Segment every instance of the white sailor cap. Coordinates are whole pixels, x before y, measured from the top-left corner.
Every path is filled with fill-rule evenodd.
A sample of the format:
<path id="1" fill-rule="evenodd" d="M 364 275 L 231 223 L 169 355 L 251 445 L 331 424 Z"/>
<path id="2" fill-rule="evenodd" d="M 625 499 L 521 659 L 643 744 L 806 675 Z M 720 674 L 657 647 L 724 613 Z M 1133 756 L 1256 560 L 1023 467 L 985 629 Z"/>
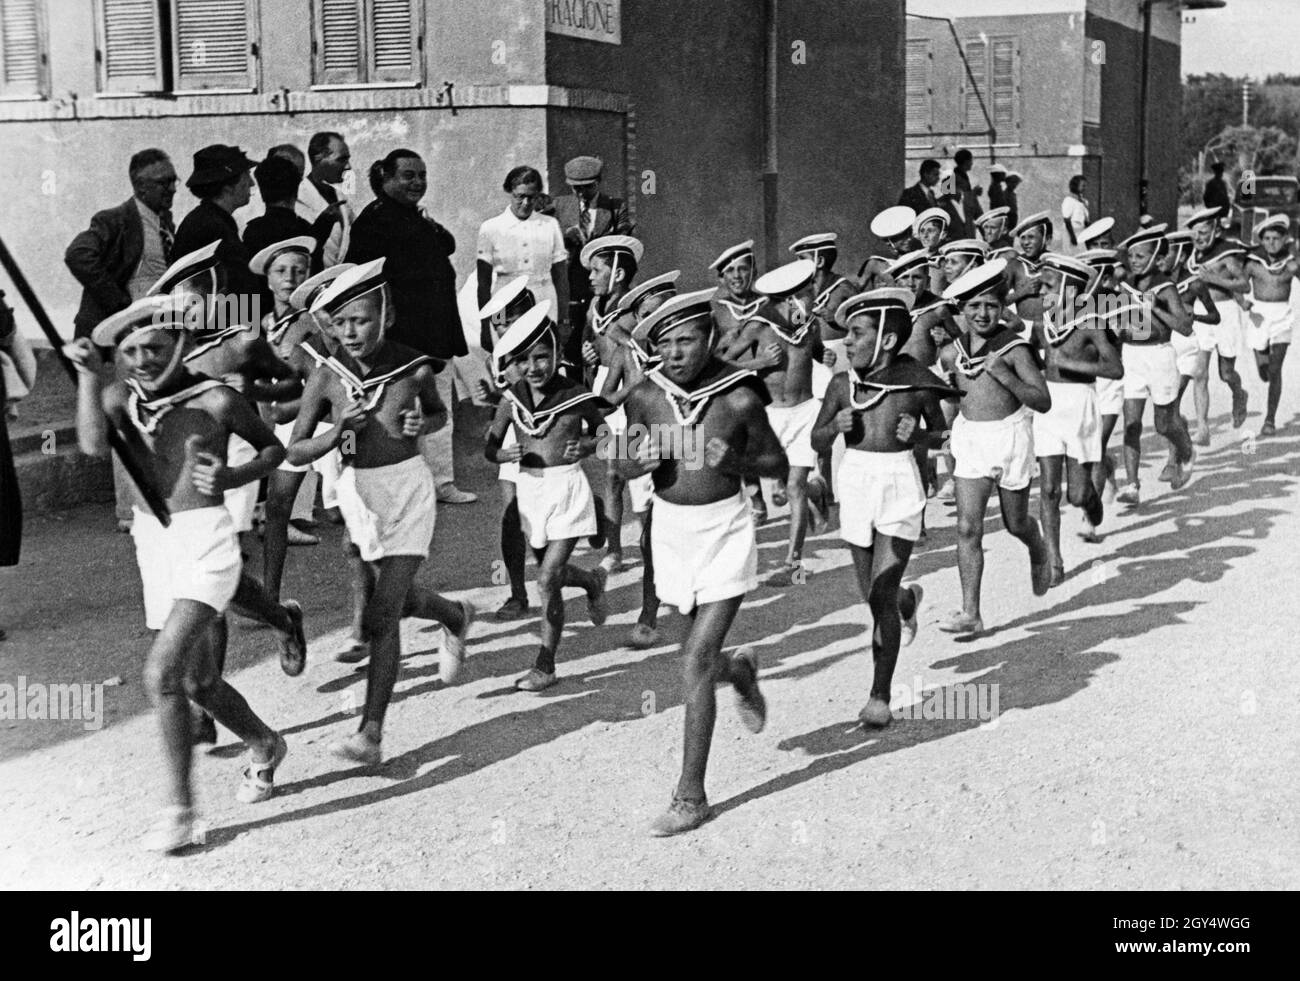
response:
<path id="1" fill-rule="evenodd" d="M 1115 221 L 1113 217 L 1107 216 L 1093 222 L 1080 231 L 1078 235 L 1078 241 L 1080 245 L 1085 245 L 1111 231 L 1114 226 Z"/>
<path id="2" fill-rule="evenodd" d="M 1009 206 L 1000 206 L 984 212 L 972 222 L 976 228 L 982 228 L 988 224 L 998 219 L 1004 220 L 1008 218 L 1010 214 L 1010 210 Z"/>
<path id="3" fill-rule="evenodd" d="M 676 283 L 681 274 L 681 270 L 674 270 L 646 280 L 625 294 L 619 301 L 616 308 L 621 314 L 633 310 L 645 299 L 649 297 L 663 294 L 676 295 Z"/>
<path id="4" fill-rule="evenodd" d="M 356 263 L 341 263 L 330 267 L 308 278 L 293 291 L 289 298 L 290 306 L 296 309 L 303 310 L 308 309 L 318 294 L 327 286 L 348 270 L 355 268 Z"/>
<path id="5" fill-rule="evenodd" d="M 816 264 L 810 259 L 799 259 L 765 273 L 754 282 L 753 288 L 756 293 L 778 300 L 791 296 L 803 289 L 812 282 L 816 274 Z"/>
<path id="6" fill-rule="evenodd" d="M 894 309 L 910 314 L 915 298 L 910 290 L 898 287 L 882 287 L 854 295 L 842 302 L 836 310 L 834 316 L 835 322 L 841 329 L 845 329 L 850 319 L 863 313 L 883 311 Z M 904 318 L 908 322 L 910 330 L 910 318 Z"/>
<path id="7" fill-rule="evenodd" d="M 214 241 L 176 260 L 168 268 L 145 294 L 149 296 L 168 293 L 187 280 L 203 272 L 214 269 L 218 264 L 216 253 L 220 245 L 220 239 Z"/>
<path id="8" fill-rule="evenodd" d="M 639 264 L 644 253 L 644 244 L 634 237 L 624 235 L 606 235 L 589 241 L 582 249 L 580 253 L 580 262 L 583 268 L 590 269 L 593 258 L 598 255 L 609 253 L 631 255 L 635 262 Z"/>
<path id="9" fill-rule="evenodd" d="M 1024 232 L 1038 225 L 1044 226 L 1044 234 L 1050 238 L 1052 231 L 1052 223 L 1050 211 L 1041 211 L 1025 218 L 1011 230 L 1010 234 L 1013 238 L 1017 238 Z"/>
<path id="10" fill-rule="evenodd" d="M 1163 242 L 1165 238 L 1168 227 L 1164 222 L 1138 230 L 1118 244 L 1118 249 L 1123 250 L 1129 249 L 1136 245 L 1148 242 Z"/>
<path id="11" fill-rule="evenodd" d="M 992 175 L 1001 174 L 1005 176 L 1008 172 L 1004 166 L 1000 164 L 994 163 L 989 168 L 988 172 Z"/>
<path id="12" fill-rule="evenodd" d="M 911 234 L 917 217 L 916 212 L 911 207 L 903 205 L 897 205 L 885 209 L 878 213 L 872 220 L 869 227 L 872 234 L 881 239 L 888 240 Z"/>
<path id="13" fill-rule="evenodd" d="M 529 279 L 528 275 L 521 275 L 512 279 L 497 289 L 479 311 L 478 316 L 480 320 L 488 319 L 507 309 L 526 292 Z M 532 296 L 529 292 L 530 307 L 532 300 Z"/>
<path id="14" fill-rule="evenodd" d="M 1005 259 L 998 257 L 968 270 L 945 289 L 943 299 L 954 301 L 961 304 L 977 297 L 1000 290 L 1003 286 L 1003 275 L 1007 264 Z"/>
<path id="15" fill-rule="evenodd" d="M 319 293 L 311 303 L 310 310 L 313 314 L 333 315 L 345 305 L 369 293 L 382 288 L 387 283 L 382 271 L 386 258 L 383 257 L 355 266 L 339 276 Z"/>
<path id="16" fill-rule="evenodd" d="M 201 308 L 195 306 L 190 298 L 168 294 L 146 296 L 101 321 L 91 332 L 91 342 L 100 347 L 116 347 L 130 337 L 153 330 L 166 329 L 191 330 L 202 320 Z"/>
<path id="17" fill-rule="evenodd" d="M 642 342 L 646 340 L 656 343 L 666 333 L 679 327 L 704 321 L 711 322 L 712 314 L 711 302 L 717 292 L 716 287 L 704 290 L 675 295 L 642 321 L 633 332 L 633 339 Z"/>
<path id="18" fill-rule="evenodd" d="M 789 246 L 789 251 L 796 254 L 809 254 L 813 255 L 826 250 L 837 249 L 838 235 L 833 232 L 827 232 L 808 235 Z"/>
<path id="19" fill-rule="evenodd" d="M 1261 235 L 1266 231 L 1272 229 L 1280 230 L 1284 235 L 1289 234 L 1291 227 L 1291 223 L 1289 218 L 1285 214 L 1279 213 L 1269 217 L 1255 227 L 1254 232 L 1257 237 Z"/>
<path id="20" fill-rule="evenodd" d="M 1201 223 L 1210 222 L 1216 222 L 1222 216 L 1222 209 L 1218 207 L 1208 207 L 1194 213 L 1187 221 L 1186 227 L 1190 229 Z"/>
<path id="21" fill-rule="evenodd" d="M 968 255 L 981 259 L 987 259 L 990 249 L 988 243 L 979 239 L 968 238 L 950 241 L 942 245 L 938 250 L 939 255 L 945 257 L 951 254 Z"/>
<path id="22" fill-rule="evenodd" d="M 886 274 L 890 277 L 896 279 L 901 275 L 917 268 L 928 267 L 930 262 L 930 252 L 926 249 L 922 248 L 907 253 L 899 257 L 886 268 Z"/>
<path id="23" fill-rule="evenodd" d="M 527 310 L 515 321 L 495 343 L 492 356 L 497 365 L 504 366 L 516 359 L 523 356 L 537 344 L 549 339 L 553 348 L 559 345 L 549 318 L 551 299 L 543 299 Z"/>
<path id="24" fill-rule="evenodd" d="M 309 260 L 316 246 L 314 237 L 306 235 L 296 237 L 270 244 L 257 252 L 249 262 L 249 268 L 252 273 L 259 276 L 266 276 L 269 268 L 276 258 L 282 254 L 288 252 L 298 253 L 306 256 Z"/>
<path id="25" fill-rule="evenodd" d="M 1059 253 L 1051 252 L 1044 252 L 1039 260 L 1040 264 L 1059 272 L 1062 276 L 1086 283 L 1091 280 L 1096 270 L 1091 266 L 1077 257 L 1073 257 Z"/>
<path id="26" fill-rule="evenodd" d="M 1169 231 L 1165 236 L 1165 241 L 1172 247 L 1176 247 L 1180 248 L 1187 245 L 1191 245 L 1194 241 L 1194 233 L 1188 229 Z"/>
<path id="27" fill-rule="evenodd" d="M 1095 269 L 1101 270 L 1118 266 L 1119 256 L 1118 250 L 1101 248 L 1080 252 L 1076 258 Z"/>
<path id="28" fill-rule="evenodd" d="M 737 262 L 746 258 L 752 258 L 754 250 L 754 240 L 750 239 L 728 248 L 711 263 L 709 268 L 720 273 L 725 272 L 729 267 Z"/>
<path id="29" fill-rule="evenodd" d="M 938 221 L 945 230 L 949 226 L 950 220 L 948 212 L 938 207 L 932 207 L 922 212 L 916 216 L 912 228 L 913 234 L 919 236 L 920 230 L 925 224 L 931 221 Z"/>

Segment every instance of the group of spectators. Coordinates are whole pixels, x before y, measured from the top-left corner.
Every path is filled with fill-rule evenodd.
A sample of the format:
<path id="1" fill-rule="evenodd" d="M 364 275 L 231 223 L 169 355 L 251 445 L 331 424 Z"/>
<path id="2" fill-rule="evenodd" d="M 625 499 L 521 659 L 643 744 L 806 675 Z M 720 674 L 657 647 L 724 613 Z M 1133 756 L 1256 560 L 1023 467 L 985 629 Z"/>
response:
<path id="1" fill-rule="evenodd" d="M 444 405 L 454 403 L 455 362 L 468 354 L 451 257 L 457 248 L 454 236 L 421 205 L 429 185 L 426 165 L 417 151 L 399 147 L 373 163 L 367 174 L 373 200 L 356 214 L 342 190 L 352 166 L 350 149 L 340 133 L 322 132 L 311 137 L 305 154 L 291 143 L 272 147 L 261 162 L 251 161 L 239 147 L 215 144 L 196 151 L 186 186 L 199 202 L 176 226 L 171 210 L 179 179 L 167 152 L 151 148 L 134 154 L 127 169 L 133 193 L 124 203 L 97 213 L 66 249 L 65 264 L 84 289 L 74 324 L 77 337 L 89 336 L 96 324 L 143 296 L 173 261 L 215 241 L 226 294 L 262 298 L 261 311 L 272 309 L 266 286 L 249 268 L 249 259 L 268 244 L 308 235 L 314 238 L 313 273 L 342 261 L 360 263 L 383 257 L 396 315 L 390 336 L 439 362 L 438 383 Z M 536 299 L 550 301 L 570 358 L 581 359 L 581 329 L 592 292 L 577 257 L 586 242 L 606 234 L 629 234 L 633 227 L 624 201 L 601 194 L 602 162 L 585 155 L 568 161 L 564 171 L 572 193 L 551 200 L 538 170 L 525 166 L 512 168 L 502 185 L 510 200 L 504 211 L 482 222 L 477 239 L 477 296 L 481 307 L 497 284 L 526 273 Z M 422 438 L 421 452 L 434 475 L 441 503 L 472 503 L 477 497 L 455 486 L 452 425 Z M 123 474 L 117 472 L 119 522 L 130 521 L 130 503 Z M 261 202 L 260 214 L 250 202 L 255 181 Z M 484 333 L 481 342 L 490 351 L 491 338 Z"/>

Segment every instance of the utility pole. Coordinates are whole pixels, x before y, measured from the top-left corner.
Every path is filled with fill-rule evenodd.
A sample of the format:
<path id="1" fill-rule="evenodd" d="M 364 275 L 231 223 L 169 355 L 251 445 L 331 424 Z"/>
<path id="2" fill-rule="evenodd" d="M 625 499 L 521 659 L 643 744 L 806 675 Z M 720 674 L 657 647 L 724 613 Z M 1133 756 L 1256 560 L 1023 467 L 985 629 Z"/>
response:
<path id="1" fill-rule="evenodd" d="M 1251 96 L 1251 80 L 1248 78 L 1242 82 L 1242 126 L 1245 127 L 1249 126 L 1249 108 Z"/>

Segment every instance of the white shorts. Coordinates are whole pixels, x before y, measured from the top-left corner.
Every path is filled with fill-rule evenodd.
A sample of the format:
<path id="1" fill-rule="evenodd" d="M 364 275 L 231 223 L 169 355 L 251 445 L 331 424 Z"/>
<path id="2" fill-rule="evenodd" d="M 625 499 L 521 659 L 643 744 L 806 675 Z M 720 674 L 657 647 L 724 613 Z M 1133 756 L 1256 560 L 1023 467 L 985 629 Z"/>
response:
<path id="1" fill-rule="evenodd" d="M 1048 413 L 1033 413 L 1033 438 L 1036 457 L 1067 456 L 1084 464 L 1101 460 L 1101 430 L 1096 391 L 1093 384 L 1047 381 L 1052 400 L 1052 406 Z"/>
<path id="2" fill-rule="evenodd" d="M 1265 301 L 1253 300 L 1251 310 L 1246 313 L 1247 324 L 1246 329 L 1247 341 L 1253 350 L 1263 352 L 1272 344 L 1291 344 L 1294 319 L 1294 312 L 1289 301 Z"/>
<path id="3" fill-rule="evenodd" d="M 767 406 L 766 410 L 769 422 L 786 454 L 790 466 L 812 468 L 817 465 L 817 456 L 812 447 L 811 434 L 820 411 L 821 403 L 817 398 L 810 398 L 804 402 L 790 407 Z"/>
<path id="4" fill-rule="evenodd" d="M 656 497 L 651 532 L 652 551 L 656 572 L 656 591 L 659 599 L 687 614 L 697 606 L 742 596 L 757 586 L 757 539 L 749 502 L 742 488 L 735 496 L 705 505 L 677 505 Z"/>
<path id="5" fill-rule="evenodd" d="M 233 520 L 228 509 L 223 506 L 172 512 L 170 526 L 165 527 L 149 512 L 133 507 L 132 535 L 142 582 L 146 624 L 150 630 L 162 630 L 177 599 L 196 600 L 221 613 L 226 610 L 238 587 L 242 570 L 242 559 Z"/>
<path id="6" fill-rule="evenodd" d="M 994 479 L 1000 488 L 1011 491 L 1027 488 L 1033 476 L 1034 452 L 1032 412 L 1022 405 L 1017 411 L 1002 419 L 989 421 L 972 421 L 959 414 L 953 423 L 950 444 L 955 463 L 954 477 L 972 479 Z"/>
<path id="7" fill-rule="evenodd" d="M 517 496 L 522 528 L 531 548 L 542 549 L 550 542 L 587 537 L 596 534 L 597 524 L 594 499 L 587 477 L 577 462 L 560 466 L 540 468 L 521 467 L 516 480 Z"/>
<path id="8" fill-rule="evenodd" d="M 1223 300 L 1214 300 L 1215 306 L 1220 316 L 1220 323 L 1212 325 L 1198 322 L 1194 324 L 1194 332 L 1202 351 L 1217 351 L 1220 356 L 1226 358 L 1234 358 L 1238 355 L 1241 345 L 1242 321 L 1242 310 L 1234 298 Z"/>
<path id="9" fill-rule="evenodd" d="M 358 549 L 363 560 L 373 562 L 389 556 L 408 555 L 427 557 L 436 524 L 436 493 L 433 476 L 421 456 L 415 456 L 399 463 L 373 468 L 344 467 L 337 482 L 337 500 L 352 542 Z"/>
<path id="10" fill-rule="evenodd" d="M 520 467 L 518 460 L 499 464 L 498 479 L 516 484 Z M 502 441 L 502 449 L 518 445 L 517 435 L 512 424 L 507 430 Z"/>
<path id="11" fill-rule="evenodd" d="M 224 505 L 231 515 L 236 533 L 251 531 L 253 527 L 253 518 L 256 507 L 260 481 L 254 480 L 235 488 L 224 491 Z M 249 463 L 258 457 L 258 453 L 253 446 L 239 436 L 232 434 L 228 442 L 226 466 L 231 468 Z"/>
<path id="12" fill-rule="evenodd" d="M 627 481 L 628 490 L 631 500 L 633 513 L 644 514 L 651 505 L 655 490 L 652 474 L 646 474 Z"/>
<path id="13" fill-rule="evenodd" d="M 1189 336 L 1183 335 L 1175 331 L 1171 334 L 1170 343 L 1175 352 L 1176 364 L 1180 376 L 1195 378 L 1203 377 L 1207 372 L 1201 361 L 1202 349 L 1195 333 Z"/>
<path id="14" fill-rule="evenodd" d="M 811 387 L 814 400 L 822 400 L 834 374 L 833 370 L 820 362 L 814 362 L 811 366 Z"/>
<path id="15" fill-rule="evenodd" d="M 1124 371 L 1124 399 L 1149 399 L 1156 405 L 1168 405 L 1176 400 L 1180 384 L 1180 377 L 1177 365 L 1177 359 L 1173 346 L 1167 343 L 1145 345 L 1123 344 L 1121 354 Z"/>
<path id="16" fill-rule="evenodd" d="M 1095 384 L 1097 395 L 1098 410 L 1100 415 L 1122 415 L 1124 384 L 1123 379 L 1097 378 Z"/>
<path id="17" fill-rule="evenodd" d="M 910 450 L 894 452 L 874 452 L 848 448 L 839 471 L 839 488 L 841 536 L 846 543 L 866 548 L 872 547 L 875 533 L 913 542 L 919 539 L 926 499 L 915 456 Z"/>

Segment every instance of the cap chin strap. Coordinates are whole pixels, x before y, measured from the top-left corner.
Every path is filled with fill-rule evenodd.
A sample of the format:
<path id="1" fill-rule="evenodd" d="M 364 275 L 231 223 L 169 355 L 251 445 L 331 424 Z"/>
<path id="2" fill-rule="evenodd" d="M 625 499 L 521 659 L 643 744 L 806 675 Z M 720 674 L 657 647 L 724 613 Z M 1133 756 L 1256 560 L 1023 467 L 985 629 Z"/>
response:
<path id="1" fill-rule="evenodd" d="M 182 362 L 185 346 L 183 333 L 176 341 L 171 359 L 165 369 L 156 379 L 147 383 L 142 381 L 138 382 L 141 388 L 148 392 L 155 392 L 165 387 L 175 375 L 178 368 Z M 168 329 L 166 328 L 150 328 L 154 329 Z"/>
<path id="2" fill-rule="evenodd" d="M 1158 243 L 1143 269 L 1138 275 L 1141 277 L 1148 275 L 1159 257 L 1163 247 Z"/>

